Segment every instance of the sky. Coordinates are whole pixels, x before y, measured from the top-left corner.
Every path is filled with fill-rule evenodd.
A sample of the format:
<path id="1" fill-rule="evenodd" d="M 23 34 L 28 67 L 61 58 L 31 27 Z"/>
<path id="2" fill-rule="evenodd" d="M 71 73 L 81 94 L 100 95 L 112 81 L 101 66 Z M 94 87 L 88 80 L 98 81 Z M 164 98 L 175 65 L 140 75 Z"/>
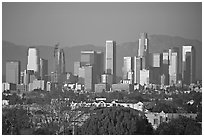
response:
<path id="1" fill-rule="evenodd" d="M 168 2 L 162 3 L 158 2 L 150 3 L 147 2 L 143 3 L 133 2 L 135 3 L 87 3 L 47 3 L 10 3 L 4 3 L 2 5 L 2 39 L 13 43 L 19 45 L 33 46 L 40 45 L 46 45 L 53 46 L 59 42 L 61 46 L 69 46 L 69 47 L 77 45 L 92 44 L 96 46 L 105 46 L 105 40 L 116 40 L 117 43 L 132 42 L 137 41 L 141 32 L 146 32 L 150 35 L 156 34 L 163 35 L 178 36 L 189 39 L 194 39 L 202 41 L 202 3 L 166 3 Z"/>

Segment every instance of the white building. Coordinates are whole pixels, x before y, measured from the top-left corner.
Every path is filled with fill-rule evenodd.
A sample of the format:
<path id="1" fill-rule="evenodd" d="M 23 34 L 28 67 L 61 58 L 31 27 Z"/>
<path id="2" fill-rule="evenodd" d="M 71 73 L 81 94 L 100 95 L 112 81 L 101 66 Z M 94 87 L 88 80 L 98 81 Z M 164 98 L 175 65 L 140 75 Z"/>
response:
<path id="1" fill-rule="evenodd" d="M 28 59 L 27 70 L 34 70 L 34 72 L 39 72 L 40 65 L 39 62 L 40 64 L 39 52 L 36 48 L 32 47 L 31 46 L 28 50 Z"/>
<path id="2" fill-rule="evenodd" d="M 45 81 L 43 80 L 34 80 L 33 83 L 29 83 L 28 90 L 29 91 L 33 91 L 34 89 L 38 89 L 45 90 Z"/>
<path id="3" fill-rule="evenodd" d="M 145 83 L 145 85 L 149 84 L 149 70 L 143 69 L 144 70 L 140 70 L 140 85 L 144 85 Z"/>

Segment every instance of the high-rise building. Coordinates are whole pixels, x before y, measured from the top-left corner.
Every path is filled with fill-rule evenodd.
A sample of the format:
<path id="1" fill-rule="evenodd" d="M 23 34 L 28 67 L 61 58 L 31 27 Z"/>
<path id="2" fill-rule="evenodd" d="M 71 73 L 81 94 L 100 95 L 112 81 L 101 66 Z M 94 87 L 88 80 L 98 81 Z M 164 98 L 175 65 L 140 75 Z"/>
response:
<path id="1" fill-rule="evenodd" d="M 153 84 L 161 84 L 161 69 L 162 59 L 162 55 L 159 53 L 151 53 L 149 57 L 149 82 Z"/>
<path id="2" fill-rule="evenodd" d="M 48 60 L 46 60 L 42 58 L 40 58 L 40 75 L 39 73 L 40 77 L 41 80 L 45 80 L 45 83 L 47 81 L 48 69 Z"/>
<path id="3" fill-rule="evenodd" d="M 10 61 L 6 62 L 6 82 L 16 84 L 20 84 L 20 61 Z"/>
<path id="4" fill-rule="evenodd" d="M 54 72 L 58 74 L 66 73 L 65 72 L 65 57 L 63 49 L 61 49 L 59 48 L 59 44 L 57 44 L 56 46 L 55 44 L 54 55 Z"/>
<path id="5" fill-rule="evenodd" d="M 133 57 L 124 57 L 123 72 L 123 79 L 127 79 L 131 78 L 131 75 L 133 71 L 133 68 L 134 64 L 133 66 L 134 60 L 133 62 Z"/>
<path id="6" fill-rule="evenodd" d="M 193 46 L 183 46 L 182 49 L 182 75 L 183 83 L 185 84 L 189 84 L 195 82 L 195 50 Z"/>
<path id="7" fill-rule="evenodd" d="M 95 66 L 96 64 L 96 52 L 94 51 L 81 51 L 81 61 L 80 61 L 82 66 L 89 65 Z"/>
<path id="8" fill-rule="evenodd" d="M 33 70 L 37 78 L 39 76 L 40 62 L 39 54 L 39 50 L 38 49 L 34 47 L 30 47 L 28 50 L 28 59 L 27 70 Z"/>
<path id="9" fill-rule="evenodd" d="M 101 81 L 101 76 L 104 72 L 104 52 L 98 51 L 96 53 L 97 57 L 96 62 L 97 62 L 96 69 L 97 73 L 96 71 L 97 75 L 96 78 L 97 76 L 96 80 L 97 78 L 97 83 L 100 83 Z"/>
<path id="10" fill-rule="evenodd" d="M 24 78 L 25 74 L 23 70 L 21 73 L 20 71 L 20 84 L 23 84 L 24 82 Z"/>
<path id="11" fill-rule="evenodd" d="M 101 77 L 101 83 L 106 84 L 107 84 L 111 85 L 113 82 L 113 76 L 110 74 L 102 74 Z"/>
<path id="12" fill-rule="evenodd" d="M 81 62 L 74 62 L 74 75 L 77 76 L 79 75 L 79 69 L 81 66 Z"/>
<path id="13" fill-rule="evenodd" d="M 100 76 L 98 68 L 98 64 L 100 64 L 100 62 L 97 62 L 97 53 L 94 51 L 81 51 L 81 66 L 92 66 L 93 83 L 95 84 L 96 83 L 101 80 L 100 79 L 96 79 Z"/>
<path id="14" fill-rule="evenodd" d="M 148 42 L 147 33 L 141 33 L 140 36 L 139 41 L 138 56 L 139 57 L 143 60 L 141 60 L 141 65 L 142 69 L 147 69 L 149 66 L 149 47 Z"/>
<path id="15" fill-rule="evenodd" d="M 180 80 L 178 81 L 182 80 L 182 47 L 174 47 L 173 46 L 172 51 L 177 53 L 177 63 L 178 61 L 177 65 L 178 63 L 177 70 L 177 80 Z"/>
<path id="16" fill-rule="evenodd" d="M 134 83 L 135 83 L 139 84 L 140 82 L 140 77 L 141 63 L 141 58 L 134 56 Z"/>
<path id="17" fill-rule="evenodd" d="M 178 53 L 173 51 L 172 49 L 169 49 L 169 83 L 170 85 L 177 84 L 178 76 Z"/>
<path id="18" fill-rule="evenodd" d="M 91 66 L 86 66 L 84 67 L 85 71 L 85 79 L 84 84 L 86 92 L 87 91 L 93 91 L 94 87 L 93 74 L 93 67 Z"/>
<path id="19" fill-rule="evenodd" d="M 61 83 L 62 81 L 61 82 L 61 78 L 65 73 L 65 57 L 63 49 L 61 49 L 59 48 L 59 44 L 57 44 L 56 46 L 55 44 L 54 53 L 54 73 L 57 73 L 55 74 L 57 79 L 56 78 L 56 83 Z"/>
<path id="20" fill-rule="evenodd" d="M 151 53 L 150 55 L 149 62 L 150 60 L 149 65 L 149 66 L 153 67 L 157 67 L 157 68 L 161 67 L 161 54 L 159 53 Z"/>
<path id="21" fill-rule="evenodd" d="M 116 42 L 112 40 L 107 40 L 106 43 L 106 64 L 105 71 L 108 75 L 109 74 L 113 75 L 113 83 L 117 82 L 116 81 Z"/>
<path id="22" fill-rule="evenodd" d="M 163 76 L 165 79 L 164 78 L 165 82 L 164 80 L 164 85 L 169 85 L 169 55 L 168 51 L 163 51 L 162 56 L 162 71 L 161 71 Z"/>
<path id="23" fill-rule="evenodd" d="M 79 68 L 78 77 L 78 83 L 80 84 L 84 84 L 85 78 L 85 70 L 84 66 L 83 66 Z"/>
<path id="24" fill-rule="evenodd" d="M 149 70 L 143 69 L 144 70 L 140 70 L 140 83 L 138 84 L 145 85 L 149 84 Z"/>

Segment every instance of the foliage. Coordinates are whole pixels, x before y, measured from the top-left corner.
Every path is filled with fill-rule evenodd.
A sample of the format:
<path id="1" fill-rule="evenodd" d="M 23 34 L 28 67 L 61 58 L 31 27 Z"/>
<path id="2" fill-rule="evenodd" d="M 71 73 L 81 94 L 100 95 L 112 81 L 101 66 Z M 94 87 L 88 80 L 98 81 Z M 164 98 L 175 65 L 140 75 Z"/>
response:
<path id="1" fill-rule="evenodd" d="M 55 133 L 48 128 L 40 128 L 38 129 L 37 129 L 31 134 L 36 135 L 52 135 Z"/>
<path id="2" fill-rule="evenodd" d="M 22 100 L 21 99 L 16 93 L 12 93 L 14 94 L 10 96 L 9 99 L 9 104 L 12 105 L 18 104 L 22 104 Z"/>
<path id="3" fill-rule="evenodd" d="M 169 123 L 164 123 L 160 124 L 156 131 L 156 134 L 165 135 L 188 135 L 192 134 L 197 135 L 201 134 L 202 128 L 201 130 L 201 125 L 194 120 L 189 118 L 184 117 L 180 117 L 176 119 L 172 119 Z"/>
<path id="4" fill-rule="evenodd" d="M 164 111 L 166 113 L 176 113 L 177 109 L 175 105 L 171 102 L 166 101 L 164 102 L 160 102 L 162 101 L 158 102 L 157 103 L 154 107 L 153 106 L 152 112 L 158 112 L 158 113 L 162 111 Z"/>
<path id="5" fill-rule="evenodd" d="M 94 111 L 95 114 L 90 117 L 85 123 L 85 124 L 77 130 L 78 134 L 90 134 L 95 135 L 99 134 L 100 135 L 104 134 L 109 135 L 116 135 L 135 134 L 152 134 L 153 130 L 151 125 L 147 120 L 143 113 L 140 112 L 129 108 L 117 107 L 112 107 L 110 108 L 105 108 Z"/>
<path id="6" fill-rule="evenodd" d="M 1 134 L 20 134 L 20 130 L 25 128 L 29 128 L 30 127 L 29 118 L 25 109 L 24 111 L 22 108 L 18 109 L 14 108 L 16 109 L 9 109 L 2 111 L 4 112 L 2 118 L 2 127 L 3 127 L 2 131 L 3 133 Z"/>

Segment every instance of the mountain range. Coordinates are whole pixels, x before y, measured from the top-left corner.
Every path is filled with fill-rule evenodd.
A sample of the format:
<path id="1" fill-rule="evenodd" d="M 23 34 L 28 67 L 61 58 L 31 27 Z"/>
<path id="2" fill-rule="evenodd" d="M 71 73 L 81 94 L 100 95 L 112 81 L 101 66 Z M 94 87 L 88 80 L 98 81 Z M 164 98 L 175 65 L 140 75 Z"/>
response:
<path id="1" fill-rule="evenodd" d="M 166 49 L 168 49 L 172 47 L 179 47 L 185 45 L 192 45 L 195 47 L 196 53 L 196 79 L 201 81 L 202 77 L 202 42 L 195 40 L 185 39 L 181 37 L 175 37 L 164 35 L 150 35 L 149 37 L 148 35 L 149 41 L 149 49 L 150 53 L 161 52 Z M 17 45 L 13 43 L 6 41 L 2 41 L 2 81 L 5 81 L 5 67 L 6 61 L 13 60 L 17 60 L 21 61 L 21 70 L 22 70 L 26 69 L 27 59 L 27 54 L 28 46 L 22 45 Z M 63 47 L 65 54 L 66 71 L 69 72 L 73 72 L 74 70 L 74 62 L 76 61 L 80 61 L 80 52 L 83 50 L 90 50 L 101 51 L 105 52 L 105 44 L 103 47 L 92 45 L 88 44 L 90 45 L 81 45 L 69 47 Z M 116 55 L 116 72 L 118 76 L 122 76 L 123 57 L 126 56 L 135 56 L 137 55 L 138 45 L 138 40 L 134 42 L 129 42 L 117 44 Z M 53 63 L 54 47 L 54 43 L 53 46 L 37 45 L 36 47 L 39 49 L 40 53 L 40 57 L 48 60 L 48 69 L 49 73 L 54 70 L 53 69 Z"/>

